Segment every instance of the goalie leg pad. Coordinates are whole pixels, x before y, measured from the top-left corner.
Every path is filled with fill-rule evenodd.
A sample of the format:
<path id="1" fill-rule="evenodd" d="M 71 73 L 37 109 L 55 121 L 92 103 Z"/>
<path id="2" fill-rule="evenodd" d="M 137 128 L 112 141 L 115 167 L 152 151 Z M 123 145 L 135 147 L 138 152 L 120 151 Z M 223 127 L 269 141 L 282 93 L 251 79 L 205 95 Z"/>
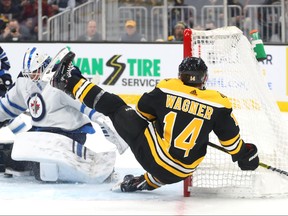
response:
<path id="1" fill-rule="evenodd" d="M 113 171 L 116 158 L 116 154 L 115 151 L 109 151 L 96 153 L 85 147 L 85 153 L 81 151 L 85 156 L 78 154 L 73 147 L 73 140 L 65 136 L 57 134 L 44 132 L 26 132 L 18 134 L 15 138 L 12 154 L 12 159 L 22 161 L 31 161 L 40 163 L 40 180 L 51 181 L 58 176 L 58 181 L 90 183 L 102 183 Z M 41 165 L 45 169 L 41 171 Z M 57 164 L 57 167 L 52 164 Z M 58 168 L 58 174 L 56 173 Z M 49 173 L 47 174 L 47 169 Z"/>
<path id="2" fill-rule="evenodd" d="M 52 163 L 42 162 L 40 164 L 40 177 L 42 181 L 50 181 L 54 182 L 58 180 L 58 167 L 56 163 Z"/>

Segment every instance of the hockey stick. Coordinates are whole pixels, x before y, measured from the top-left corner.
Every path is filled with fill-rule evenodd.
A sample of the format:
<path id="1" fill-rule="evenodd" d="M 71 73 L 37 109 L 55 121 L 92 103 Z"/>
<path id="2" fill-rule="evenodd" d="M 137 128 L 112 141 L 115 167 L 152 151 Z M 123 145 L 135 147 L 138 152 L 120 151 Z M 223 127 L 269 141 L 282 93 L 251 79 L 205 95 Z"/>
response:
<path id="1" fill-rule="evenodd" d="M 48 65 L 43 72 L 42 80 L 45 81 L 49 82 L 51 79 L 54 73 L 53 71 L 52 73 L 52 70 L 55 64 L 63 58 L 69 51 L 67 47 L 63 48 L 62 48 L 55 56 Z"/>
<path id="2" fill-rule="evenodd" d="M 261 162 L 259 162 L 259 166 L 260 166 L 267 169 L 272 171 L 277 172 L 280 174 L 282 174 L 288 176 L 288 172 L 277 168 L 271 166 Z M 229 154 L 225 149 L 213 143 L 209 142 L 208 143 L 209 146 L 219 150 L 228 154 Z"/>

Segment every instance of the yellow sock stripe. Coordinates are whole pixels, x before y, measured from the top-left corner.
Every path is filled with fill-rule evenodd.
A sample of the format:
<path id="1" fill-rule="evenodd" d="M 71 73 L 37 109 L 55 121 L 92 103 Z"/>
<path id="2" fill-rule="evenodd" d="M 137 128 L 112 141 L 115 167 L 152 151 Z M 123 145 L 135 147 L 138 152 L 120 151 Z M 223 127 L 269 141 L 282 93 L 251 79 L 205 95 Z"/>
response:
<path id="1" fill-rule="evenodd" d="M 148 176 L 148 175 L 147 171 L 144 175 L 145 180 L 147 181 L 148 185 L 154 188 L 158 188 L 161 187 L 153 183 L 152 182 Z"/>
<path id="2" fill-rule="evenodd" d="M 79 88 L 76 92 L 75 96 L 76 98 L 80 98 L 80 97 L 83 92 L 87 87 L 90 83 L 89 81 L 85 81 Z"/>
<path id="3" fill-rule="evenodd" d="M 85 81 L 85 79 L 80 79 L 79 81 L 73 88 L 72 94 L 75 96 L 76 96 L 76 93 L 77 91 L 82 85 Z"/>
<path id="4" fill-rule="evenodd" d="M 89 84 L 81 94 L 79 98 L 79 99 L 82 103 L 85 97 L 93 86 L 95 85 L 91 83 L 89 83 Z"/>

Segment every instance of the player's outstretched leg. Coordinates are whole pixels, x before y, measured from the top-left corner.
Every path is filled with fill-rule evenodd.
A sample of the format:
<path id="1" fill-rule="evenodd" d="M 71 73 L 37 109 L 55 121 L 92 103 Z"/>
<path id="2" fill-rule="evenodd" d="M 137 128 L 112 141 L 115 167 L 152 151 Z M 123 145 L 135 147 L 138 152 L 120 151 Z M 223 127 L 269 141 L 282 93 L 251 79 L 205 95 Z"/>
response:
<path id="1" fill-rule="evenodd" d="M 77 70 L 72 64 L 73 58 L 74 60 L 75 54 L 70 51 L 63 57 L 58 66 L 55 73 L 49 83 L 54 87 L 59 89 L 63 91 L 69 95 L 73 98 L 78 100 L 84 104 L 92 109 L 96 107 L 94 106 L 100 98 L 104 93 L 104 90 L 84 78 L 78 68 L 78 75 Z"/>

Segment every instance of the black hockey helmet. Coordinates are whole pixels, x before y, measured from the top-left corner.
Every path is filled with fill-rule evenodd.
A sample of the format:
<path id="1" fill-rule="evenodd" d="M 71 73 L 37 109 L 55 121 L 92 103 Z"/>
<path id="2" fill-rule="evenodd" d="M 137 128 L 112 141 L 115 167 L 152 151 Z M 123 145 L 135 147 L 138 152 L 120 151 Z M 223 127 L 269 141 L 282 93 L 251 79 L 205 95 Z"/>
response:
<path id="1" fill-rule="evenodd" d="M 188 58 L 184 58 L 179 66 L 178 71 L 178 78 L 181 79 L 184 84 L 188 85 L 201 84 L 205 84 L 206 81 L 208 76 L 207 75 L 207 71 L 208 69 L 205 63 L 201 58 L 195 57 L 186 57 Z"/>

